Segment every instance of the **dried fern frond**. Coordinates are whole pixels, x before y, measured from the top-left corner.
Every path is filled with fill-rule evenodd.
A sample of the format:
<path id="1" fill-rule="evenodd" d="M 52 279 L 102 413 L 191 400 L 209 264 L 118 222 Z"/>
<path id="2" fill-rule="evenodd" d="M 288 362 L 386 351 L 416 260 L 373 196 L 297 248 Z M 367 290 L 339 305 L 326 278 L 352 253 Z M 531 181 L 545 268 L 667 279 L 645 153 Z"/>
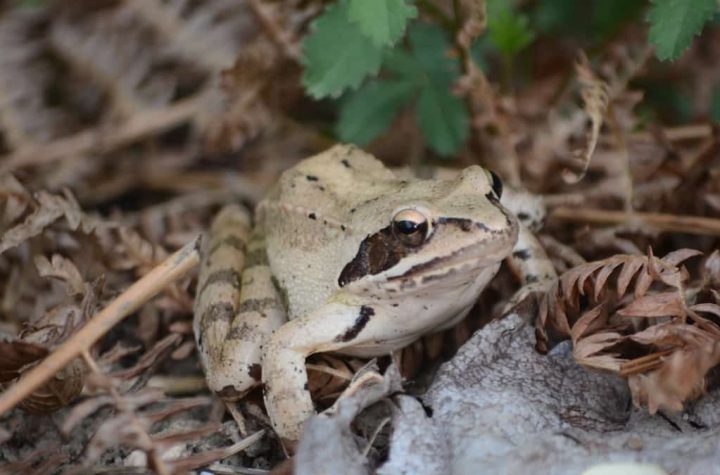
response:
<path id="1" fill-rule="evenodd" d="M 681 263 L 702 253 L 691 249 L 680 249 L 660 258 L 654 256 L 618 255 L 602 260 L 576 266 L 563 274 L 541 303 L 538 327 L 538 349 L 547 348 L 549 334 L 572 339 L 573 355 L 578 363 L 588 368 L 610 371 L 629 378 L 630 387 L 636 404 L 646 404 L 651 413 L 660 408 L 678 409 L 685 400 L 703 394 L 705 374 L 720 362 L 720 306 L 715 302 L 699 302 L 709 293 L 707 285 L 715 279 L 717 257 L 708 259 L 701 285 L 689 287 L 690 274 Z"/>
<path id="2" fill-rule="evenodd" d="M 231 0 L 212 0 L 198 3 L 181 0 L 134 0 L 125 2 L 128 9 L 134 11 L 137 17 L 153 28 L 163 39 L 164 55 L 182 58 L 189 63 L 198 65 L 207 72 L 214 74 L 225 68 L 231 66 L 237 53 L 257 31 L 253 18 L 244 3 Z"/>
<path id="3" fill-rule="evenodd" d="M 47 91 L 53 86 L 54 74 L 47 58 L 47 40 L 36 33 L 43 30 L 43 23 L 47 21 L 47 15 L 43 11 L 13 10 L 0 16 L 0 85 L 0 136 L 6 148 L 15 150 L 32 143 L 48 142 L 69 128 L 73 121 L 59 108 L 49 106 L 46 102 Z"/>
<path id="4" fill-rule="evenodd" d="M 156 67 L 158 60 L 157 46 L 158 41 L 153 31 L 144 27 L 137 17 L 127 10 L 109 9 L 81 17 L 62 16 L 52 23 L 49 40 L 59 55 L 71 65 L 73 69 L 93 80 L 109 93 L 111 104 L 115 114 L 125 117 L 144 107 L 155 107 L 167 104 L 175 95 L 176 79 L 170 74 L 161 72 Z"/>
<path id="5" fill-rule="evenodd" d="M 581 93 L 584 104 L 584 108 L 591 121 L 591 128 L 585 149 L 577 153 L 581 171 L 576 173 L 568 169 L 563 170 L 563 178 L 566 182 L 571 184 L 579 182 L 586 175 L 591 160 L 599 140 L 604 115 L 609 103 L 608 84 L 596 76 L 590 67 L 587 57 L 583 53 L 574 67 L 581 87 Z"/>

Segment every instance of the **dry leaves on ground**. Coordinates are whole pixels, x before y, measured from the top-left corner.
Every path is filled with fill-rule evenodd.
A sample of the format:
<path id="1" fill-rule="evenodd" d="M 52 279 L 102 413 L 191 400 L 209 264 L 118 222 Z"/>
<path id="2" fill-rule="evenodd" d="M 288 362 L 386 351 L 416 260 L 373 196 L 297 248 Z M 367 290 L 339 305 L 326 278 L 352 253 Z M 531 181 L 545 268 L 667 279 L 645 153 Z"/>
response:
<path id="1" fill-rule="evenodd" d="M 549 338 L 568 337 L 572 340 L 574 360 L 588 368 L 609 371 L 627 377 L 635 405 L 646 405 L 652 414 L 660 408 L 681 410 L 684 402 L 704 393 L 706 373 L 720 363 L 720 295 L 708 284 L 717 280 L 717 267 L 720 255 L 717 251 L 710 256 L 694 281 L 683 263 L 702 253 L 689 249 L 680 249 L 660 258 L 653 256 L 621 255 L 577 266 L 564 273 L 541 303 L 538 327 L 538 348 L 546 350 Z"/>

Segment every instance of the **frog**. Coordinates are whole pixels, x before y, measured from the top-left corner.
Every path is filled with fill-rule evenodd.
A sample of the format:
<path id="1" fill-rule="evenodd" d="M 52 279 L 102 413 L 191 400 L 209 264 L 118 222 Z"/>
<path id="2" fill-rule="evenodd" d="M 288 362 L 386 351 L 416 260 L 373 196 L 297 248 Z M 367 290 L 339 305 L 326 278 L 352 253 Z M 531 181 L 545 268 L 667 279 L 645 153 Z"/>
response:
<path id="1" fill-rule="evenodd" d="M 366 358 L 390 354 L 424 336 L 452 327 L 464 318 L 505 259 L 522 279 L 521 296 L 548 286 L 556 277 L 554 268 L 531 230 L 543 216 L 531 195 L 504 190 L 498 175 L 475 164 L 464 169 L 422 178 L 387 168 L 380 160 L 352 145 L 338 144 L 287 169 L 256 207 L 253 217 L 242 205 L 229 204 L 218 213 L 210 228 L 200 267 L 193 322 L 196 344 L 209 389 L 228 403 L 236 402 L 257 386 L 262 384 L 265 406 L 273 429 L 285 446 L 293 446 L 300 438 L 304 422 L 316 412 L 308 388 L 305 359 L 312 354 L 330 352 Z"/>

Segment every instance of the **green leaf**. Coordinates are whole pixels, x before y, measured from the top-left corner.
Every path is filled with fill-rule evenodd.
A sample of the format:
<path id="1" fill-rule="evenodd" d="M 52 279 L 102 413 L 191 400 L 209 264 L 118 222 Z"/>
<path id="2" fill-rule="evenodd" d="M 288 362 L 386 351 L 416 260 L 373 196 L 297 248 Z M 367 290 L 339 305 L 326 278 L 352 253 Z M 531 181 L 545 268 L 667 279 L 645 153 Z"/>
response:
<path id="1" fill-rule="evenodd" d="M 348 20 L 348 1 L 341 0 L 338 4 L 328 6 L 322 15 L 312 23 L 312 33 L 304 39 L 303 46 L 305 70 L 303 76 L 303 84 L 309 94 L 316 98 L 339 96 L 346 88 L 356 88 L 367 75 L 376 75 L 382 62 L 383 50 L 372 43 L 360 30 L 358 25 Z"/>
<path id="2" fill-rule="evenodd" d="M 352 94 L 341 104 L 340 115 L 336 128 L 336 133 L 342 141 L 351 142 L 361 146 L 367 144 L 387 129 L 401 107 L 411 99 L 416 88 L 414 84 L 403 81 L 386 81 L 374 80 L 368 82 Z"/>
<path id="3" fill-rule="evenodd" d="M 414 83 L 420 92 L 415 106 L 417 119 L 424 136 L 431 148 L 441 155 L 450 155 L 458 150 L 464 143 L 467 138 L 469 130 L 468 112 L 465 103 L 451 93 L 450 89 L 459 76 L 459 62 L 457 56 L 451 56 L 452 49 L 451 44 L 444 32 L 438 25 L 416 22 L 409 28 L 408 37 L 410 52 L 395 50 L 386 55 L 384 65 L 386 69 L 396 74 L 405 81 Z"/>
<path id="4" fill-rule="evenodd" d="M 529 45 L 534 40 L 535 34 L 530 28 L 530 23 L 528 17 L 513 10 L 510 3 L 505 0 L 492 0 L 487 3 L 488 9 L 488 32 L 490 40 L 504 56 L 513 56 Z"/>
<path id="5" fill-rule="evenodd" d="M 394 44 L 403 36 L 408 20 L 417 16 L 417 10 L 414 6 L 406 4 L 405 0 L 350 0 L 348 15 L 350 21 L 356 23 L 361 32 L 372 40 L 375 45 L 379 47 Z"/>
<path id="6" fill-rule="evenodd" d="M 711 120 L 716 123 L 720 123 L 720 86 L 714 86 L 712 96 L 711 100 L 710 115 Z"/>
<path id="7" fill-rule="evenodd" d="M 718 8 L 716 0 L 651 0 L 652 5 L 648 17 L 651 24 L 648 41 L 656 46 L 656 56 L 661 60 L 673 60 L 679 57 L 682 52 L 690 46 L 693 36 L 700 33 L 704 24 L 711 18 Z"/>
<path id="8" fill-rule="evenodd" d="M 412 50 L 412 54 L 419 66 L 431 80 L 435 81 L 438 87 L 448 87 L 459 77 L 459 65 L 458 58 L 450 55 L 452 46 L 445 33 L 439 26 L 426 23 L 417 22 L 408 30 L 408 39 Z"/>
<path id="9" fill-rule="evenodd" d="M 467 139 L 469 128 L 468 112 L 465 103 L 459 98 L 451 94 L 447 88 L 424 87 L 416 104 L 416 113 L 418 122 L 423 133 L 431 147 L 439 154 L 446 156 L 456 152 L 464 143 Z"/>

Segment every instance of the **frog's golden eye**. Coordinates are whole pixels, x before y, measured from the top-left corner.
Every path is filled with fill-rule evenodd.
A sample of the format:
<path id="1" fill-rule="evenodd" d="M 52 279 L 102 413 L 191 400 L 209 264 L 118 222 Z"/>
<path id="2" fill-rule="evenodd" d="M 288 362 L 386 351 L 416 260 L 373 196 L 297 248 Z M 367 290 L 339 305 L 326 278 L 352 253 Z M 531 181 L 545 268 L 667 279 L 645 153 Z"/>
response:
<path id="1" fill-rule="evenodd" d="M 407 246 L 418 246 L 423 243 L 428 235 L 429 227 L 428 219 L 420 212 L 414 209 L 405 209 L 396 213 L 392 221 L 392 230 L 395 237 Z"/>

